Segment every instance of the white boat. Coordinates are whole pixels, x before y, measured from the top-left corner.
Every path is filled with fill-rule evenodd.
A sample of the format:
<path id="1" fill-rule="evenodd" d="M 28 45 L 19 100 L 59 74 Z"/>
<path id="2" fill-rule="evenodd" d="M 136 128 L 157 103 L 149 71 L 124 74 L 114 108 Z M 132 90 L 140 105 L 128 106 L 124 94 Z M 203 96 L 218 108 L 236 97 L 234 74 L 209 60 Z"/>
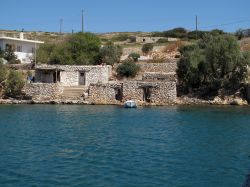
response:
<path id="1" fill-rule="evenodd" d="M 136 108 L 137 106 L 135 101 L 133 100 L 129 100 L 125 102 L 124 105 L 125 108 Z"/>

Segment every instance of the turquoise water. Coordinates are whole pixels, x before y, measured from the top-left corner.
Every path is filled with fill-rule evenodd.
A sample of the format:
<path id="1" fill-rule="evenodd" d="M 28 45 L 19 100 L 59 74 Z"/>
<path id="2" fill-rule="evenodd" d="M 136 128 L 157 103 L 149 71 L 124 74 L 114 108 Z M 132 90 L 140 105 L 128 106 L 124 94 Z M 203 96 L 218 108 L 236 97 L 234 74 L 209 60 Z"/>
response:
<path id="1" fill-rule="evenodd" d="M 244 107 L 155 107 L 132 109 L 126 109 L 115 106 L 84 106 L 62 105 L 0 105 L 0 186 L 83 186 L 106 187 L 121 186 L 128 187 L 132 186 L 145 187 L 149 186 L 190 187 L 233 187 L 242 186 L 250 169 L 250 108 Z"/>

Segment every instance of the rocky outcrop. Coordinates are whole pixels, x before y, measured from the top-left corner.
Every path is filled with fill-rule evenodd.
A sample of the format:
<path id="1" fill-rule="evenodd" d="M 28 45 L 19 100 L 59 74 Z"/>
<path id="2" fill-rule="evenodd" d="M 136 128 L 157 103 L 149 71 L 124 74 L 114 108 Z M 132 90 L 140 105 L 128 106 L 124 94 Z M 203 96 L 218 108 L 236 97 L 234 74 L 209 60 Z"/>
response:
<path id="1" fill-rule="evenodd" d="M 250 103 L 250 85 L 249 83 L 246 87 L 246 97 L 249 103 Z"/>
<path id="2" fill-rule="evenodd" d="M 239 97 L 231 96 L 226 96 L 223 98 L 219 98 L 221 97 L 216 96 L 212 102 L 211 103 L 211 104 L 222 105 L 235 105 L 244 106 L 248 105 L 248 102 L 245 100 Z"/>

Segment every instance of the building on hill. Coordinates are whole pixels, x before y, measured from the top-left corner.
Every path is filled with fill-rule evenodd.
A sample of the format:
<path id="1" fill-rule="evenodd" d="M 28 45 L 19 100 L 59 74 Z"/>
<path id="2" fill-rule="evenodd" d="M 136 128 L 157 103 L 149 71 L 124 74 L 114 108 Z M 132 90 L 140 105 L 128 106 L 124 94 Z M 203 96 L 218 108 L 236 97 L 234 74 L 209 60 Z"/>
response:
<path id="1" fill-rule="evenodd" d="M 179 40 L 178 38 L 174 38 L 158 37 L 153 37 L 147 36 L 143 37 L 139 36 L 136 36 L 136 42 L 139 43 L 156 43 L 160 40 L 162 39 L 170 42 L 178 41 Z"/>
<path id="2" fill-rule="evenodd" d="M 13 49 L 15 54 L 17 57 L 21 62 L 22 63 L 31 63 L 32 56 L 35 54 L 36 50 L 39 46 L 39 45 L 44 43 L 45 42 L 34 40 L 29 40 L 24 38 L 24 34 L 22 31 L 19 36 L 19 38 L 12 37 L 8 37 L 3 35 L 0 35 L 0 48 L 3 52 L 9 45 Z"/>

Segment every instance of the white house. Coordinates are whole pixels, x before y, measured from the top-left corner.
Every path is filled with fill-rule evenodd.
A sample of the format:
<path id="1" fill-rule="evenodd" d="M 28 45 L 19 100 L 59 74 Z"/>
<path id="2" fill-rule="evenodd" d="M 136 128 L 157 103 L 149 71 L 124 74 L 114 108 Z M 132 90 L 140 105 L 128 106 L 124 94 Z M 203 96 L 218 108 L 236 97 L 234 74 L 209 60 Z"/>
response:
<path id="1" fill-rule="evenodd" d="M 17 57 L 21 62 L 22 63 L 31 63 L 31 59 L 39 45 L 45 43 L 41 41 L 24 39 L 24 35 L 22 31 L 19 38 L 9 37 L 2 35 L 0 35 L 0 48 L 3 52 L 5 50 L 7 46 L 11 46 L 14 51 L 14 52 Z"/>

